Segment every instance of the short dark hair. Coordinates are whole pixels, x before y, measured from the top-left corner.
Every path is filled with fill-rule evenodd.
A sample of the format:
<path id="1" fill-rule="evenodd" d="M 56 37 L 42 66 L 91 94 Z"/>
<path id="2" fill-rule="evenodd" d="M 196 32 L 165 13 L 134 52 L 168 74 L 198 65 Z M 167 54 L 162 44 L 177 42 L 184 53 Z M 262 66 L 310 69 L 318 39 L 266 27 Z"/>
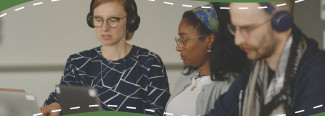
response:
<path id="1" fill-rule="evenodd" d="M 246 57 L 246 53 L 242 51 L 239 47 L 234 44 L 234 36 L 228 31 L 227 26 L 230 22 L 230 15 L 228 10 L 217 10 L 220 6 L 222 4 L 217 3 L 213 3 L 213 5 L 216 10 L 219 21 L 219 30 L 218 34 L 215 34 L 215 39 L 211 47 L 211 51 L 210 58 L 211 62 L 210 63 L 211 76 L 211 80 L 216 81 L 224 81 L 229 80 L 228 76 L 224 76 L 225 74 L 229 74 L 229 73 L 235 76 L 241 72 L 246 63 L 250 63 Z M 205 26 L 195 15 L 192 11 L 186 11 L 183 15 L 183 19 L 186 18 L 190 25 L 194 26 L 195 30 L 196 28 L 200 34 L 208 34 L 213 33 L 210 29 Z M 191 73 L 196 70 L 197 70 L 197 67 L 187 66 L 185 66 L 185 68 L 186 72 L 183 74 L 187 75 Z"/>

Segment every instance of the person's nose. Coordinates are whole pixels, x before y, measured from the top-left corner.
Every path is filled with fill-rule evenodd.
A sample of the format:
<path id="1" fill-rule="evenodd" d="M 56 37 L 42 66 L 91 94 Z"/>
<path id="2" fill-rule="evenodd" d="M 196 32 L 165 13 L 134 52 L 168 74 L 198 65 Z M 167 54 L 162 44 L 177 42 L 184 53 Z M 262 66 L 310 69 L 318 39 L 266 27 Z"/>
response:
<path id="1" fill-rule="evenodd" d="M 183 51 L 185 46 L 181 43 L 179 43 L 178 45 L 177 43 L 176 50 L 176 51 L 180 52 Z"/>
<path id="2" fill-rule="evenodd" d="M 234 36 L 235 41 L 235 45 L 239 46 L 240 45 L 243 43 L 244 43 L 245 40 L 243 36 L 240 32 L 241 31 L 237 31 L 237 29 Z"/>
<path id="3" fill-rule="evenodd" d="M 102 27 L 101 27 L 104 32 L 105 30 L 105 32 L 110 30 L 111 28 L 108 24 L 108 22 L 106 21 L 104 21 Z"/>

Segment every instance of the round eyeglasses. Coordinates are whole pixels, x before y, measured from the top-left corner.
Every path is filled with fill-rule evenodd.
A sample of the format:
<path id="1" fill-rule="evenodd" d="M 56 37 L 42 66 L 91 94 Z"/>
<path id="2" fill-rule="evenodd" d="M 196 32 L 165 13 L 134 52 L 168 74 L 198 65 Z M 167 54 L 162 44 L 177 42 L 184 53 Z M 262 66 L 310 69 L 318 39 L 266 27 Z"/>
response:
<path id="1" fill-rule="evenodd" d="M 179 37 L 175 37 L 176 44 L 179 45 L 179 44 L 184 46 L 185 47 L 186 47 L 186 43 L 190 40 L 192 40 L 200 38 L 205 36 L 209 34 L 203 34 L 192 38 L 186 39 L 187 38 L 181 39 Z"/>
<path id="2" fill-rule="evenodd" d="M 111 17 L 106 19 L 106 22 L 109 27 L 113 28 L 117 27 L 121 19 L 122 20 L 124 18 L 128 17 L 126 16 L 122 17 Z M 103 18 L 99 16 L 91 16 L 90 19 L 92 22 L 95 28 L 96 27 L 102 27 L 104 23 L 105 22 Z"/>
<path id="3" fill-rule="evenodd" d="M 248 38 L 249 37 L 251 32 L 259 28 L 260 27 L 261 27 L 265 24 L 271 20 L 268 20 L 264 22 L 263 23 L 253 27 L 237 27 L 231 24 L 228 24 L 227 27 L 230 33 L 235 36 L 236 35 L 236 31 L 239 31 L 241 35 L 245 38 Z"/>

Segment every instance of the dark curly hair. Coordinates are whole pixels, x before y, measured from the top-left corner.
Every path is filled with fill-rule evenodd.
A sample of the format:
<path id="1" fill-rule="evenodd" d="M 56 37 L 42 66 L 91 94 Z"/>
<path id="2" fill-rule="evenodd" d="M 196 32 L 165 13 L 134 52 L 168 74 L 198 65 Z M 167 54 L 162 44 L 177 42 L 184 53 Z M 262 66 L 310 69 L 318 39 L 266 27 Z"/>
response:
<path id="1" fill-rule="evenodd" d="M 211 49 L 212 51 L 210 55 L 211 62 L 210 63 L 211 76 L 211 80 L 216 81 L 225 81 L 229 79 L 228 76 L 224 76 L 225 74 L 229 74 L 229 73 L 235 76 L 241 72 L 244 66 L 248 63 L 249 63 L 248 59 L 246 57 L 246 53 L 242 51 L 239 47 L 234 44 L 234 36 L 228 31 L 227 26 L 230 22 L 230 15 L 228 10 L 219 10 L 218 8 L 221 6 L 229 6 L 229 4 L 225 3 L 212 3 L 213 7 L 216 9 L 217 15 L 219 19 L 219 30 L 218 34 L 216 34 L 214 43 L 212 44 Z M 206 27 L 195 15 L 192 11 L 186 11 L 183 15 L 182 19 L 186 18 L 188 20 L 189 24 L 193 26 L 197 29 L 200 34 L 207 34 L 214 33 Z M 189 66 L 185 66 L 184 69 L 187 72 L 183 73 L 183 74 L 187 75 L 198 69 L 197 67 Z"/>

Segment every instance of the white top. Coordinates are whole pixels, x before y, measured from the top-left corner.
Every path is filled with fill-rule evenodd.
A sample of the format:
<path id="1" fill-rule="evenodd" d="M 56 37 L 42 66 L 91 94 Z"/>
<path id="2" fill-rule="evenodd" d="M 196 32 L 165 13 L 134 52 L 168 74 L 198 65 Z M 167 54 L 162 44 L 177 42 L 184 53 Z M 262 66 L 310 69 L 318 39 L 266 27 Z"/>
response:
<path id="1" fill-rule="evenodd" d="M 193 78 L 192 76 L 192 81 L 191 85 L 187 86 L 184 90 L 172 99 L 166 108 L 166 112 L 177 116 L 187 115 L 188 116 L 195 116 L 196 114 L 196 105 L 197 97 L 201 91 L 202 90 L 202 86 L 213 83 L 213 82 L 210 77 L 211 76 L 204 76 L 195 80 L 195 76 L 199 74 L 197 73 Z M 191 90 L 195 84 L 197 80 L 198 82 L 196 87 L 192 92 Z"/>

